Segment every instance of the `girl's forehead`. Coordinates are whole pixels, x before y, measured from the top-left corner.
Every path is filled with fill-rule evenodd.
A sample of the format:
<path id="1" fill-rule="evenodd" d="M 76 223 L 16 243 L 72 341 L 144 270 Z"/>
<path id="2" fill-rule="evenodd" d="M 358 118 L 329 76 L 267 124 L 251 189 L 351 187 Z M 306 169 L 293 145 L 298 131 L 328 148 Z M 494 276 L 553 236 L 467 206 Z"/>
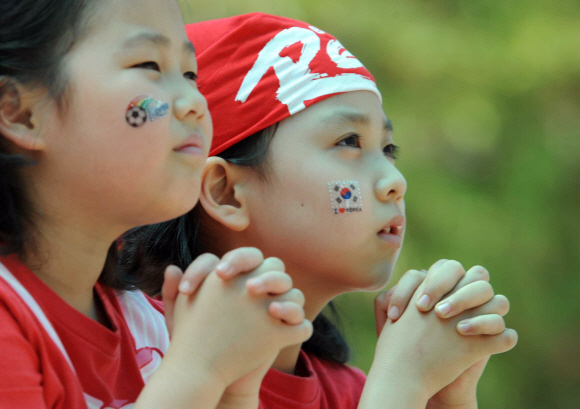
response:
<path id="1" fill-rule="evenodd" d="M 377 98 L 375 94 L 367 91 L 355 91 L 336 95 L 309 106 L 302 111 L 287 118 L 281 121 L 295 125 L 302 123 L 305 124 L 312 124 L 321 127 L 336 127 L 347 124 L 365 125 L 366 126 L 379 125 L 391 132 L 392 128 L 391 123 L 382 109 L 381 101 Z"/>
<path id="2" fill-rule="evenodd" d="M 187 38 L 184 28 L 180 9 L 176 0 L 107 0 L 98 3 L 91 17 L 91 33 L 96 36 L 114 37 L 119 40 L 124 40 L 141 32 L 155 33 L 170 39 L 179 38 L 181 42 Z"/>

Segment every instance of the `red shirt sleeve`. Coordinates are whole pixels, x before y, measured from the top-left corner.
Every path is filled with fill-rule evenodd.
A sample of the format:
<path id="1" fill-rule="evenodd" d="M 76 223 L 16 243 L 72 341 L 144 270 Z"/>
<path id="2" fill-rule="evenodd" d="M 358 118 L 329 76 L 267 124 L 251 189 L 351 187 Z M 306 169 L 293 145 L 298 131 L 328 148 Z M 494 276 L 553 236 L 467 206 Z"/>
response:
<path id="1" fill-rule="evenodd" d="M 0 409 L 17 408 L 45 408 L 44 394 L 42 384 L 42 377 L 38 355 L 31 341 L 40 341 L 33 328 L 25 329 L 17 323 L 31 319 L 25 316 L 28 312 L 21 310 L 13 305 L 9 306 L 4 302 L 5 298 L 1 296 L 0 308 Z M 22 317 L 17 319 L 14 315 Z"/>

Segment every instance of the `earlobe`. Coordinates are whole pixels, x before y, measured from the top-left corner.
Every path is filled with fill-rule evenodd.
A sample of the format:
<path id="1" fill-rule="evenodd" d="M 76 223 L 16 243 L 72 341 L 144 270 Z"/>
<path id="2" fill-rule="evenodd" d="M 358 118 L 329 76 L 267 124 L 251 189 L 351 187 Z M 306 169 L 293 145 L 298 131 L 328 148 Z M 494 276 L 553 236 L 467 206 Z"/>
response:
<path id="1" fill-rule="evenodd" d="M 43 150 L 45 147 L 45 141 L 38 133 L 38 127 L 33 118 L 33 99 L 32 95 L 24 96 L 23 89 L 13 84 L 0 83 L 0 134 L 11 142 L 17 147 L 24 150 L 35 151 Z"/>
<path id="2" fill-rule="evenodd" d="M 244 172 L 239 168 L 218 157 L 210 157 L 207 161 L 202 177 L 200 201 L 205 211 L 215 220 L 226 227 L 234 231 L 242 231 L 246 229 L 250 223 L 245 192 L 240 182 Z"/>

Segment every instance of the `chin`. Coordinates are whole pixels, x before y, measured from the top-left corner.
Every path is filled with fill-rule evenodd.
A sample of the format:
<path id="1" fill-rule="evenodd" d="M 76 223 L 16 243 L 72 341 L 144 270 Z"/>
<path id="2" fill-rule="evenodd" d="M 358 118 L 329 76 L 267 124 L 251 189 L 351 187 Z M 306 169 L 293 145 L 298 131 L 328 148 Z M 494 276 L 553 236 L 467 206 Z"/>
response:
<path id="1" fill-rule="evenodd" d="M 384 288 L 389 282 L 392 277 L 393 271 L 393 266 L 389 264 L 389 265 L 380 267 L 375 270 L 370 272 L 368 271 L 364 274 L 361 273 L 358 277 L 360 278 L 356 284 L 355 282 L 353 286 L 356 291 L 362 291 L 369 292 L 378 291 Z"/>
<path id="2" fill-rule="evenodd" d="M 182 199 L 181 201 L 173 202 L 170 199 L 161 206 L 154 209 L 150 209 L 144 213 L 140 220 L 138 225 L 145 225 L 161 223 L 175 219 L 188 213 L 194 208 L 197 202 L 197 197 L 187 201 Z M 179 207 L 175 205 L 179 203 Z M 173 205 L 170 207 L 167 205 Z"/>

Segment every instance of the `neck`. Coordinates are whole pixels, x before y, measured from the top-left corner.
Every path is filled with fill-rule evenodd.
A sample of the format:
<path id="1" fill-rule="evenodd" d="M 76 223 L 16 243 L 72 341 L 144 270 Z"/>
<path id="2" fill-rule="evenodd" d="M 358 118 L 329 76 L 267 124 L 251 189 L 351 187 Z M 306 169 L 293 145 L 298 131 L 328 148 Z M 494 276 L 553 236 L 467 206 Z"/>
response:
<path id="1" fill-rule="evenodd" d="M 313 282 L 305 277 L 314 277 L 314 274 L 310 275 L 303 272 L 300 274 L 293 274 L 295 270 L 287 265 L 286 269 L 288 273 L 293 279 L 294 287 L 300 289 L 304 294 L 306 302 L 304 306 L 305 318 L 312 322 L 316 318 L 330 301 L 338 295 L 345 292 L 335 288 L 330 288 L 318 282 Z M 281 351 L 274 362 L 272 368 L 288 374 L 294 374 L 296 370 L 296 366 L 301 348 L 301 344 L 297 344 L 286 348 Z"/>
<path id="2" fill-rule="evenodd" d="M 80 223 L 76 223 L 71 217 L 66 223 L 48 223 L 44 220 L 36 222 L 37 241 L 34 248 L 29 250 L 24 262 L 37 276 L 67 303 L 80 312 L 94 319 L 98 317 L 93 293 L 94 287 L 103 269 L 108 249 L 116 236 L 109 234 L 104 234 L 95 229 L 85 227 Z"/>

